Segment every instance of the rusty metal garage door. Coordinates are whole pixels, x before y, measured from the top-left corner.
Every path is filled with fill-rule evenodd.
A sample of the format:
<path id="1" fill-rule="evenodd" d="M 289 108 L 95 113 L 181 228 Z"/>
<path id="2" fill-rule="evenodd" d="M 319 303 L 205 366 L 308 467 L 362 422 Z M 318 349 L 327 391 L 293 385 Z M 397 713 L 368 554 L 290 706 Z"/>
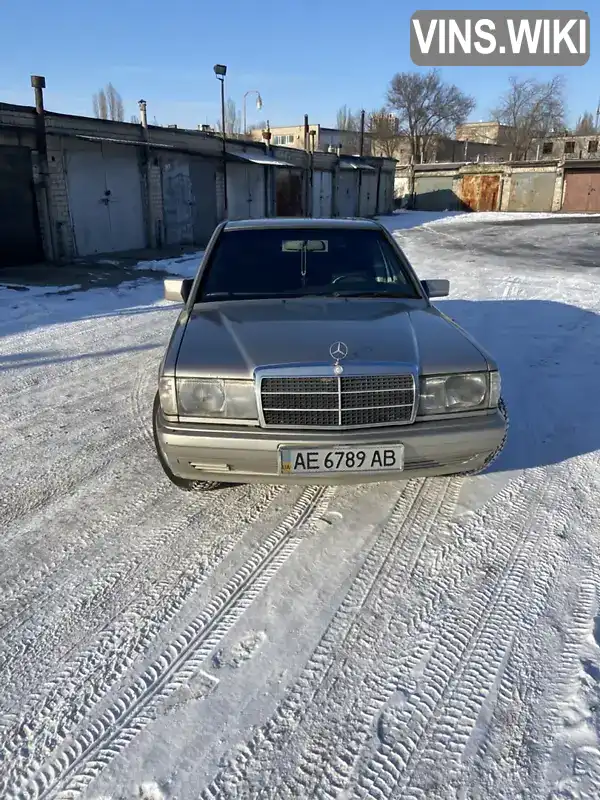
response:
<path id="1" fill-rule="evenodd" d="M 435 211 L 456 210 L 458 207 L 458 199 L 454 193 L 453 188 L 454 176 L 441 176 L 415 175 L 415 209 L 427 211 Z"/>
<path id="2" fill-rule="evenodd" d="M 565 173 L 566 184 L 565 195 L 562 210 L 572 212 L 600 212 L 600 170 L 590 171 L 592 170 L 572 170 Z"/>
<path id="3" fill-rule="evenodd" d="M 44 260 L 33 182 L 31 156 L 30 148 L 15 146 L 0 146 L 0 267 L 16 266 L 39 263 Z"/>
<path id="4" fill-rule="evenodd" d="M 552 212 L 554 190 L 556 181 L 556 175 L 554 171 L 544 173 L 530 171 L 513 173 L 510 188 L 509 200 L 507 210 L 513 211 Z"/>
<path id="5" fill-rule="evenodd" d="M 463 206 L 474 211 L 494 211 L 498 210 L 499 191 L 500 183 L 500 175 L 478 174 L 464 175 L 460 183 L 459 194 Z"/>

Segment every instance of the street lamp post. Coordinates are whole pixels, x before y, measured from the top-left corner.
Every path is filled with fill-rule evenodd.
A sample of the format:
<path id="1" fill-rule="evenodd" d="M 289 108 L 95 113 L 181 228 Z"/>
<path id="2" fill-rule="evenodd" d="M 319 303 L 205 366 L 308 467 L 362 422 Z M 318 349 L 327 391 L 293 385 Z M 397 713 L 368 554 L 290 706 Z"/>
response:
<path id="1" fill-rule="evenodd" d="M 221 114 L 222 136 L 223 181 L 224 187 L 224 215 L 226 219 L 228 215 L 227 171 L 226 136 L 225 103 L 224 83 L 227 70 L 225 65 L 216 64 L 214 67 L 215 76 L 221 82 Z"/>
<path id="2" fill-rule="evenodd" d="M 262 109 L 263 102 L 259 90 L 249 90 L 244 94 L 243 103 L 243 131 L 245 136 L 247 132 L 246 100 L 248 95 L 251 94 L 257 94 L 256 107 L 258 110 Z"/>

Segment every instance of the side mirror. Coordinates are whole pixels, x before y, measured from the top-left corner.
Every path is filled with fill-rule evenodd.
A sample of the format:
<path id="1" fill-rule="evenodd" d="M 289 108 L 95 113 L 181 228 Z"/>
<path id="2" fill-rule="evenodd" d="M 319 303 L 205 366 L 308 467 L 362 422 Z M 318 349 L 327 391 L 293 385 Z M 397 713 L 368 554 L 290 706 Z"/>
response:
<path id="1" fill-rule="evenodd" d="M 449 281 L 445 279 L 438 279 L 434 280 L 424 280 L 420 282 L 426 294 L 429 298 L 446 297 L 449 295 Z"/>
<path id="2" fill-rule="evenodd" d="M 189 297 L 193 281 L 192 279 L 164 279 L 164 298 L 169 301 L 180 302 L 185 303 Z"/>

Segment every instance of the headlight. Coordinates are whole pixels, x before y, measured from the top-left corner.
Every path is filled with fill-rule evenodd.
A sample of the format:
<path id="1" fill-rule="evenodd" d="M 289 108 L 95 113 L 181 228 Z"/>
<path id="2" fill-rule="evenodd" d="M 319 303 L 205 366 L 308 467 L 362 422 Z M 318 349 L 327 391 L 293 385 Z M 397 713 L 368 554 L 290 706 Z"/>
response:
<path id="1" fill-rule="evenodd" d="M 490 373 L 473 373 L 421 378 L 419 410 L 420 415 L 442 414 L 450 412 L 481 410 L 497 406 L 500 394 L 500 378 L 497 372 Z"/>
<path id="2" fill-rule="evenodd" d="M 225 419 L 257 419 L 258 415 L 253 381 L 229 381 L 210 379 L 185 379 L 176 380 L 178 406 L 180 415 L 194 417 L 211 417 Z"/>

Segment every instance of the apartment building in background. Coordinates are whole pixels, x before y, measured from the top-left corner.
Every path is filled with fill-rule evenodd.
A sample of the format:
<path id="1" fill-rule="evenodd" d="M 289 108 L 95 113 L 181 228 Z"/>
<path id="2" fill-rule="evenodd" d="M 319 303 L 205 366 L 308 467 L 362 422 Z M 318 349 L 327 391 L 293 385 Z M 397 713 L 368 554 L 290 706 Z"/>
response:
<path id="1" fill-rule="evenodd" d="M 493 121 L 481 121 L 479 122 L 470 122 L 457 126 L 455 135 L 456 141 L 465 141 L 486 144 L 501 145 L 509 145 L 511 140 L 511 133 L 515 130 L 511 126 L 503 125 Z"/>
<path id="2" fill-rule="evenodd" d="M 335 152 L 339 151 L 340 155 L 358 155 L 360 151 L 360 132 L 324 127 L 319 124 L 309 124 L 309 148 L 321 152 Z M 304 149 L 305 145 L 304 139 L 305 133 L 304 124 L 294 126 L 279 126 L 270 128 L 271 136 L 271 144 L 275 146 L 283 146 Z M 369 135 L 364 134 L 363 155 L 368 156 L 373 154 Z M 256 129 L 248 132 L 253 141 L 265 141 L 263 137 L 263 130 Z"/>

